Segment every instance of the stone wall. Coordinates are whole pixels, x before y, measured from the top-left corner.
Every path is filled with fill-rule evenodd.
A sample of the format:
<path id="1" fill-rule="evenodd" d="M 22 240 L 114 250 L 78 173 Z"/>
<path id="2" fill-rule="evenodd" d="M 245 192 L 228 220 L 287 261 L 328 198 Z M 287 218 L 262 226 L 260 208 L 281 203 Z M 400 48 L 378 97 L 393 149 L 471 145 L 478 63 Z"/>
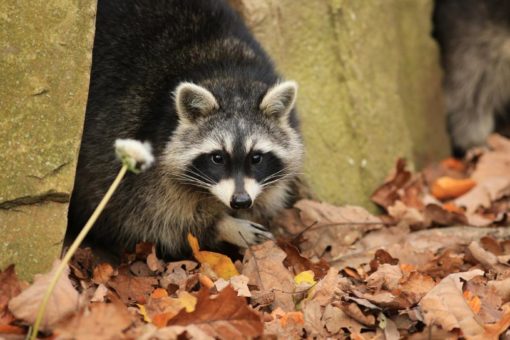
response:
<path id="1" fill-rule="evenodd" d="M 30 279 L 32 273 L 48 270 L 51 260 L 59 256 L 67 222 L 67 207 L 72 188 L 88 90 L 95 17 L 95 0 L 60 0 L 52 1 L 40 0 L 22 1 L 0 0 L 0 72 L 2 79 L 0 83 L 0 243 L 0 270 L 10 263 L 17 263 L 17 270 L 23 278 Z"/>

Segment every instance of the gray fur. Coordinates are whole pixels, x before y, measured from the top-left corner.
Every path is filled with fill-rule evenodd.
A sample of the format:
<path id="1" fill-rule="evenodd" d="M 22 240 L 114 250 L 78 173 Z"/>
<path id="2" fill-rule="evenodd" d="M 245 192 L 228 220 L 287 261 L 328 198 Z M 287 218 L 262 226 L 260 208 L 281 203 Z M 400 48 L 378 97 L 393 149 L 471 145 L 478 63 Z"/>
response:
<path id="1" fill-rule="evenodd" d="M 483 145 L 490 133 L 500 128 L 499 123 L 508 117 L 508 107 L 510 96 L 510 2 L 503 0 L 437 0 L 434 17 L 435 25 L 435 35 L 440 43 L 443 67 L 445 71 L 444 82 L 448 123 L 453 145 L 456 150 L 462 152 L 471 147 Z"/>

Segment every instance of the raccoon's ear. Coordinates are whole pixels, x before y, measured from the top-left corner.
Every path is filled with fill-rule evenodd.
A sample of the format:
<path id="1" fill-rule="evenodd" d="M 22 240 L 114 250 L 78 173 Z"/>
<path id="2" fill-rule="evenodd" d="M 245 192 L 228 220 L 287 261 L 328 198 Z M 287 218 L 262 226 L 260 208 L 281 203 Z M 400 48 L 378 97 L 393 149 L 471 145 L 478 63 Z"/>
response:
<path id="1" fill-rule="evenodd" d="M 276 85 L 269 89 L 262 100 L 260 106 L 260 110 L 266 115 L 280 119 L 286 119 L 289 113 L 294 106 L 297 94 L 298 84 L 293 81 L 286 81 Z"/>
<path id="2" fill-rule="evenodd" d="M 181 119 L 194 122 L 201 117 L 207 116 L 209 114 L 214 110 L 220 108 L 213 94 L 203 87 L 189 82 L 184 82 L 179 84 L 175 91 L 175 101 L 177 113 Z"/>

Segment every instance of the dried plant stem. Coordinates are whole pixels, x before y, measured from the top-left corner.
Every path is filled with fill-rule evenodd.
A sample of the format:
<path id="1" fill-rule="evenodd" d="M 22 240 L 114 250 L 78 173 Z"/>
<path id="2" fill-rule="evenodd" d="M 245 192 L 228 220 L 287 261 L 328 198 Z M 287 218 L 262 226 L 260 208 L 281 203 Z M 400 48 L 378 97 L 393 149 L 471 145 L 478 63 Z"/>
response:
<path id="1" fill-rule="evenodd" d="M 124 163 L 117 176 L 114 181 L 97 207 L 79 234 L 71 245 L 58 267 L 46 291 L 42 301 L 39 307 L 35 322 L 30 336 L 30 340 L 35 340 L 37 336 L 41 321 L 42 321 L 47 304 L 56 285 L 62 274 L 67 267 L 70 260 L 92 227 L 95 223 L 111 197 L 118 187 L 121 181 L 125 175 L 128 169 L 128 165 Z"/>

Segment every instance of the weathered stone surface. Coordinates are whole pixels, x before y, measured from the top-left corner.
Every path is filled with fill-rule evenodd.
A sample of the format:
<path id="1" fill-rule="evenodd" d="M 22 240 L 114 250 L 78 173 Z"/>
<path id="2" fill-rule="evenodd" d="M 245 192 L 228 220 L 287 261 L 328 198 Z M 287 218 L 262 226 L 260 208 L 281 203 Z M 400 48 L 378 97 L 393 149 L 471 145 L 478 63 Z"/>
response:
<path id="1" fill-rule="evenodd" d="M 0 0 L 0 73 L 2 77 L 0 84 L 0 224 L 0 268 L 12 262 L 17 263 L 17 270 L 25 279 L 31 279 L 31 274 L 48 269 L 53 259 L 59 255 L 66 226 L 68 201 L 72 188 L 86 102 L 90 69 L 95 15 L 95 0 L 62 0 L 52 1 L 38 0 L 26 1 Z"/>
<path id="2" fill-rule="evenodd" d="M 277 0 L 231 0 L 232 4 L 242 13 L 255 34 L 274 59 L 278 67 L 287 78 L 297 80 L 300 85 L 298 104 L 307 151 L 305 171 L 312 187 L 319 197 L 337 203 L 347 203 L 369 206 L 368 197 L 392 167 L 397 157 L 404 156 L 419 166 L 432 159 L 445 156 L 449 149 L 445 131 L 440 84 L 441 73 L 438 64 L 438 50 L 430 35 L 433 0 Z"/>

